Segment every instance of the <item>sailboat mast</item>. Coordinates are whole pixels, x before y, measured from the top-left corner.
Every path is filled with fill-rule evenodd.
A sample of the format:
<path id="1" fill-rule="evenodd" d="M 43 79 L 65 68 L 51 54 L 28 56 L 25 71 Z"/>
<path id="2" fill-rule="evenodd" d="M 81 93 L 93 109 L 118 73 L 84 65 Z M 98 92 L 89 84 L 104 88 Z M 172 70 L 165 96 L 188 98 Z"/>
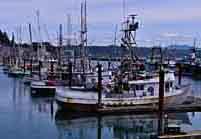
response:
<path id="1" fill-rule="evenodd" d="M 21 54 L 23 53 L 21 53 L 22 49 L 21 46 L 22 48 L 22 26 L 20 24 L 19 29 L 19 44 L 18 48 L 19 56 L 19 65 L 21 63 L 22 59 L 21 60 L 22 56 Z"/>
<path id="2" fill-rule="evenodd" d="M 30 23 L 28 24 L 29 30 L 29 36 L 30 42 L 31 52 L 30 56 L 31 54 L 31 60 L 33 57 L 33 53 L 34 51 L 33 46 L 32 33 L 32 27 Z"/>
<path id="3" fill-rule="evenodd" d="M 72 27 L 71 20 L 71 16 L 69 13 L 67 16 L 67 46 L 71 46 L 71 42 L 72 32 Z"/>
<path id="4" fill-rule="evenodd" d="M 33 43 L 32 38 L 32 27 L 30 23 L 29 26 L 29 33 L 30 43 L 32 47 L 32 41 Z"/>
<path id="5" fill-rule="evenodd" d="M 38 59 L 41 59 L 41 48 L 39 47 L 42 47 L 41 32 L 40 21 L 40 11 L 38 10 L 36 11 L 37 21 L 38 31 L 39 37 L 39 41 L 40 45 L 38 45 L 37 50 L 37 55 Z"/>
<path id="6" fill-rule="evenodd" d="M 83 32 L 84 29 L 83 24 L 84 26 L 83 12 L 83 3 L 81 3 L 81 35 L 80 33 L 81 37 L 80 35 L 81 39 L 81 49 L 80 54 L 83 59 L 84 54 L 83 56 L 84 52 L 83 54 L 84 50 L 83 37 L 84 30 Z"/>
<path id="7" fill-rule="evenodd" d="M 85 0 L 85 4 L 84 17 L 84 27 L 85 31 L 84 29 L 85 35 L 85 39 L 84 37 L 85 41 L 84 39 L 85 45 L 86 47 L 88 42 L 88 38 L 87 29 L 88 31 L 87 26 L 87 4 L 86 0 Z M 86 49 L 85 51 L 85 56 L 86 54 Z"/>
<path id="8" fill-rule="evenodd" d="M 126 20 L 126 0 L 123 0 L 123 5 L 122 3 L 123 7 L 123 20 Z"/>
<path id="9" fill-rule="evenodd" d="M 85 3 L 81 3 L 81 61 L 83 73 L 85 73 L 85 70 L 86 66 L 85 68 L 86 62 L 85 64 L 86 60 L 85 62 L 86 57 L 86 53 L 87 39 L 87 5 L 85 0 Z"/>
<path id="10" fill-rule="evenodd" d="M 62 32 L 63 28 L 62 30 L 62 24 L 60 24 L 59 27 L 59 50 L 57 51 L 59 51 L 58 55 L 59 53 L 58 59 L 59 57 L 59 65 L 61 65 L 61 54 L 63 46 L 63 36 Z"/>

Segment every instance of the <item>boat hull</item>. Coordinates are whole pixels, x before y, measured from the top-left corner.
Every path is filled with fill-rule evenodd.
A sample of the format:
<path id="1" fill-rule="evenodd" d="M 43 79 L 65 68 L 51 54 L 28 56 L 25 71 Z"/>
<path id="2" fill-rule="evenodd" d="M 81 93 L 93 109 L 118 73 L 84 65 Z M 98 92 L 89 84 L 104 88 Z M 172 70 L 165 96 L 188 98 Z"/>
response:
<path id="1" fill-rule="evenodd" d="M 58 101 L 56 101 L 59 107 L 59 109 L 64 110 L 62 111 L 67 111 L 72 112 L 70 111 L 75 112 L 75 111 L 78 112 L 97 112 L 98 108 L 98 105 L 96 104 L 83 104 L 79 103 L 81 104 L 77 103 L 68 103 L 60 101 L 56 100 Z"/>
<path id="2" fill-rule="evenodd" d="M 61 109 L 71 111 L 91 112 L 95 112 L 98 111 L 99 107 L 98 106 L 98 102 L 97 98 L 94 97 L 94 99 L 78 98 L 80 91 L 77 96 L 78 97 L 71 98 L 69 97 L 59 96 L 57 90 L 56 92 L 56 99 L 57 103 Z M 131 106 L 150 105 L 158 105 L 158 97 L 154 97 L 150 98 L 137 98 L 114 99 L 110 99 L 104 98 L 101 103 L 102 105 L 100 106 L 105 107 L 122 107 Z M 190 96 L 191 91 L 191 87 L 190 86 L 186 86 L 181 90 L 182 92 L 172 96 L 165 96 L 164 99 L 164 106 L 167 107 L 172 105 L 181 104 L 185 101 L 188 96 Z M 75 93 L 77 92 L 72 92 Z"/>
<path id="3" fill-rule="evenodd" d="M 55 95 L 56 88 L 52 86 L 42 86 L 32 85 L 31 88 L 31 96 L 34 97 L 54 97 Z"/>
<path id="4" fill-rule="evenodd" d="M 29 74 L 30 73 L 18 72 L 14 72 L 10 71 L 12 72 L 8 72 L 8 76 L 10 77 L 17 78 L 23 78 L 24 76 L 28 76 Z"/>

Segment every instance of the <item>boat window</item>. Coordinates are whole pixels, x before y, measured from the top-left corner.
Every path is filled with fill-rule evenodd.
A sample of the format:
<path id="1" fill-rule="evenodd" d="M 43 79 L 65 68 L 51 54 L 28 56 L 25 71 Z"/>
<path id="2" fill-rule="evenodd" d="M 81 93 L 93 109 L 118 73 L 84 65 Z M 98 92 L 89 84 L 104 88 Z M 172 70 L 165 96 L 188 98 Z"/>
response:
<path id="1" fill-rule="evenodd" d="M 136 85 L 135 88 L 137 90 L 139 90 L 139 85 Z"/>
<path id="2" fill-rule="evenodd" d="M 168 81 L 165 85 L 165 91 L 168 92 L 170 91 L 170 83 Z"/>
<path id="3" fill-rule="evenodd" d="M 174 87 L 173 86 L 173 82 L 170 82 L 170 88 Z"/>
<path id="4" fill-rule="evenodd" d="M 144 90 L 144 85 L 136 85 L 136 90 Z"/>
<path id="5" fill-rule="evenodd" d="M 153 87 L 149 87 L 148 90 L 148 91 L 150 94 L 150 96 L 154 96 L 154 88 Z"/>
<path id="6" fill-rule="evenodd" d="M 144 90 L 144 85 L 140 85 L 140 90 Z"/>

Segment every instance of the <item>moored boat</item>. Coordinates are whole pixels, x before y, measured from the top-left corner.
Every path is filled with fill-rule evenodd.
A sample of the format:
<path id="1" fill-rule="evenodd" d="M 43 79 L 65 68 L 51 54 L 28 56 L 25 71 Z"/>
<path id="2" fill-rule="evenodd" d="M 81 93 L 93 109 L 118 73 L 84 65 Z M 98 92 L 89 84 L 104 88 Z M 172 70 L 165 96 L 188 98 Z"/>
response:
<path id="1" fill-rule="evenodd" d="M 119 68 L 110 81 L 105 84 L 101 84 L 100 81 L 102 77 L 99 77 L 99 81 L 92 82 L 92 86 L 95 84 L 100 83 L 95 90 L 91 90 L 90 86 L 87 88 L 73 86 L 69 87 L 56 87 L 56 100 L 60 107 L 64 109 L 76 111 L 93 112 L 97 112 L 99 108 L 112 107 L 130 106 L 149 105 L 157 105 L 159 101 L 159 73 L 157 70 L 153 71 L 146 71 L 146 66 L 141 63 L 136 55 L 135 55 L 132 47 L 136 46 L 135 34 L 139 24 L 135 20 L 136 15 L 129 15 L 128 20 L 123 27 L 124 34 L 122 39 L 122 47 L 125 47 L 129 54 L 123 57 L 125 58 L 121 60 L 121 64 Z M 175 85 L 175 79 L 174 72 L 165 70 L 164 91 L 164 104 L 165 106 L 184 103 L 185 99 L 191 92 L 191 85 Z M 163 69 L 164 61 L 162 55 L 159 64 L 158 62 L 159 69 Z"/>
<path id="2" fill-rule="evenodd" d="M 30 72 L 29 71 L 25 71 L 25 72 L 20 69 L 12 69 L 8 71 L 8 76 L 14 77 L 17 78 L 21 78 L 25 76 L 30 75 Z"/>
<path id="3" fill-rule="evenodd" d="M 55 89 L 56 89 L 55 85 L 50 83 L 49 85 L 48 81 L 40 80 L 37 81 L 32 81 L 31 84 L 31 96 L 36 97 L 53 97 L 55 94 Z"/>
<path id="4" fill-rule="evenodd" d="M 151 105 L 156 104 L 157 106 L 159 99 L 159 77 L 150 77 L 152 78 L 148 78 L 130 81 L 128 83 L 126 86 L 122 86 L 123 89 L 122 92 L 115 92 L 115 91 L 114 87 L 110 87 L 110 89 L 106 86 L 104 88 L 102 92 L 101 101 L 101 108 L 108 107 L 128 106 Z M 99 107 L 98 102 L 98 92 L 83 88 L 79 87 L 74 87 L 70 88 L 66 87 L 57 87 L 56 90 L 56 98 L 57 102 L 62 109 L 64 109 L 76 111 L 88 111 L 92 112 L 97 111 Z M 164 100 L 165 106 L 177 104 L 181 104 L 185 101 L 186 97 L 190 95 L 191 91 L 191 86 L 189 85 L 176 86 L 174 83 L 175 80 L 173 71 L 169 73 L 166 73 L 165 80 L 165 93 Z"/>

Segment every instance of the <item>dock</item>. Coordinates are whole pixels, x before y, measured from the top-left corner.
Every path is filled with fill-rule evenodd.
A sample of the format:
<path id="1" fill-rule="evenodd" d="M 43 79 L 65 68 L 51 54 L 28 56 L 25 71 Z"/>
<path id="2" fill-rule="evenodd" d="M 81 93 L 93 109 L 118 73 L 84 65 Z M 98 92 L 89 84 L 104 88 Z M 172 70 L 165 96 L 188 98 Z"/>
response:
<path id="1" fill-rule="evenodd" d="M 115 114 L 133 113 L 145 114 L 146 113 L 157 113 L 158 111 L 158 105 L 146 105 L 144 106 L 130 106 L 112 107 L 107 107 L 99 108 L 98 111 L 99 113 L 104 115 Z M 178 105 L 164 106 L 164 107 L 163 111 L 168 113 L 179 112 L 201 112 L 201 98 L 197 97 L 189 97 L 186 102 L 186 103 Z"/>
<path id="2" fill-rule="evenodd" d="M 201 131 L 195 131 L 193 132 L 181 135 L 166 135 L 158 137 L 160 139 L 200 139 L 201 137 Z"/>

